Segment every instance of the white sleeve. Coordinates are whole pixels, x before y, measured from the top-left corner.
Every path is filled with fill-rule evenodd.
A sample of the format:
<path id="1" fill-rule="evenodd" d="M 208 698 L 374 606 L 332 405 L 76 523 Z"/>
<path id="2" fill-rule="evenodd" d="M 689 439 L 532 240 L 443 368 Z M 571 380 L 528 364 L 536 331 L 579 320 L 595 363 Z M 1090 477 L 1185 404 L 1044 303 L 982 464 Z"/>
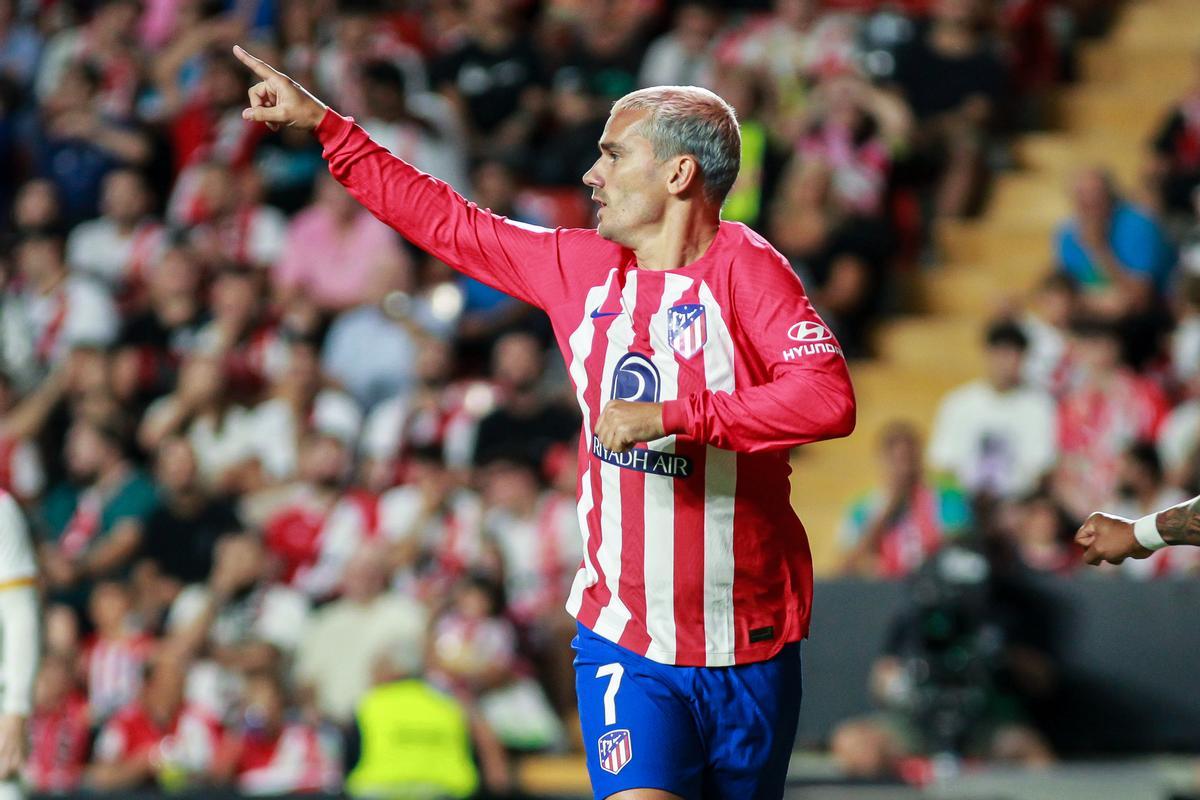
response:
<path id="1" fill-rule="evenodd" d="M 28 716 L 32 709 L 33 686 L 39 654 L 39 620 L 36 590 L 32 585 L 20 585 L 0 590 L 0 629 L 3 639 L 2 649 L 3 661 L 3 703 L 0 709 L 3 713 Z"/>
<path id="2" fill-rule="evenodd" d="M 363 430 L 360 445 L 360 451 L 364 457 L 380 460 L 386 460 L 396 457 L 403 444 L 403 431 L 407 416 L 407 407 L 402 398 L 396 397 L 376 405 L 368 415 Z"/>
<path id="3" fill-rule="evenodd" d="M 27 524 L 23 514 L 13 497 L 9 494 L 0 492 L 0 586 L 14 582 L 26 582 L 32 584 L 37 574 L 37 566 Z"/>
<path id="4" fill-rule="evenodd" d="M 115 340 L 118 330 L 118 315 L 110 296 L 96 285 L 85 279 L 81 279 L 71 287 L 70 308 L 65 325 L 64 336 L 69 345 L 107 345 Z"/>
<path id="5" fill-rule="evenodd" d="M 13 489 L 24 498 L 34 498 L 41 494 L 45 486 L 45 476 L 40 457 L 36 448 L 31 442 L 24 440 L 18 445 L 13 455 L 12 469 L 13 473 Z"/>
<path id="6" fill-rule="evenodd" d="M 942 401 L 936 415 L 929 441 L 927 456 L 930 466 L 936 470 L 957 473 L 962 469 L 963 454 L 960 444 L 967 440 L 960 419 L 959 409 L 962 404 L 959 391 L 954 391 Z"/>

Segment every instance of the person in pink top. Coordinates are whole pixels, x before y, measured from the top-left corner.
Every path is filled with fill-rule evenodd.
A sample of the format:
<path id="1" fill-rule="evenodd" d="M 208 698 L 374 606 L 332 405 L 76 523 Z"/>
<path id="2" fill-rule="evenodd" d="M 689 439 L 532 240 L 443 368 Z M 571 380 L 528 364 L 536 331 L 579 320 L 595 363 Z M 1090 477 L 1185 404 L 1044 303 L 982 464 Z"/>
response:
<path id="1" fill-rule="evenodd" d="M 411 265 L 395 233 L 360 206 L 338 182 L 327 176 L 318 181 L 315 202 L 297 214 L 289 226 L 282 254 L 272 273 L 272 280 L 277 290 L 287 297 L 298 291 L 305 291 L 324 311 L 335 312 L 369 302 L 372 276 L 384 262 L 406 271 Z"/>
<path id="2" fill-rule="evenodd" d="M 732 108 L 714 93 L 695 87 L 656 87 L 629 94 L 616 103 L 600 141 L 600 156 L 583 178 L 599 205 L 598 229 L 548 229 L 516 223 L 486 211 L 374 143 L 363 130 L 265 63 L 235 47 L 235 53 L 262 81 L 249 90 L 248 120 L 315 130 L 333 174 L 357 200 L 413 243 L 451 266 L 548 313 L 584 419 L 578 450 L 578 506 L 585 552 L 566 606 L 577 621 L 576 687 L 589 772 L 596 797 L 632 800 L 709 797 L 767 800 L 781 797 L 798 720 L 801 690 L 799 643 L 808 633 L 812 593 L 812 560 L 804 529 L 790 503 L 788 448 L 850 434 L 855 424 L 855 400 L 841 347 L 814 309 L 786 258 L 744 224 L 720 221 L 720 206 L 737 176 L 741 136 Z"/>

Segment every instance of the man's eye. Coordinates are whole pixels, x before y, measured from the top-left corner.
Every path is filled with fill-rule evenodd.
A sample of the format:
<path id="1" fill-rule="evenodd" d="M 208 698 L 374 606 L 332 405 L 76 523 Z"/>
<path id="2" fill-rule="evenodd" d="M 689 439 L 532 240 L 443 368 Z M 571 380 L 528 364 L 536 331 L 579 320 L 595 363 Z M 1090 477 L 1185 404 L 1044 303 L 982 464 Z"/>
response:
<path id="1" fill-rule="evenodd" d="M 618 158 L 618 155 L 615 153 L 611 153 L 609 154 L 610 160 L 611 162 L 615 162 Z"/>

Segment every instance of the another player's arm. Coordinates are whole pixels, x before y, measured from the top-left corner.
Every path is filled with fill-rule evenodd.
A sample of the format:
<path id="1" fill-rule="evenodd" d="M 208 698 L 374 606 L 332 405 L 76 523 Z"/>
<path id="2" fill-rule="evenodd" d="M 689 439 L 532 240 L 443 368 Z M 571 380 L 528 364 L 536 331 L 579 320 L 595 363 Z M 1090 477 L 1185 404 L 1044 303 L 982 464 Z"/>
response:
<path id="1" fill-rule="evenodd" d="M 449 185 L 423 173 L 377 144 L 353 121 L 339 115 L 290 78 L 236 46 L 235 55 L 261 79 L 249 91 L 251 107 L 242 112 L 244 119 L 263 122 L 273 128 L 288 126 L 315 131 L 332 174 L 367 209 L 414 244 L 458 270 L 533 305 L 546 309 L 564 297 L 564 272 L 559 247 L 579 232 L 545 229 L 513 222 L 469 203 Z M 594 248 L 597 240 L 590 235 L 582 245 Z"/>
<path id="2" fill-rule="evenodd" d="M 1200 495 L 1184 502 L 1136 521 L 1101 513 L 1092 514 L 1076 534 L 1076 542 L 1085 549 L 1084 559 L 1090 564 L 1109 563 L 1120 563 L 1127 558 L 1146 558 L 1156 550 L 1166 546 L 1185 545 L 1200 546 Z"/>

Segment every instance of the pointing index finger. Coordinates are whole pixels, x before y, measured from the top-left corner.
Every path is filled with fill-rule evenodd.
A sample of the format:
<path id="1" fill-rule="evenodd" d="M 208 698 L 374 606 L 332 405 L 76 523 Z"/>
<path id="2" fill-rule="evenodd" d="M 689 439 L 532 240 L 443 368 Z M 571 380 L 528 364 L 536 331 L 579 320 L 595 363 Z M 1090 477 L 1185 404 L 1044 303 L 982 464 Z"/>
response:
<path id="1" fill-rule="evenodd" d="M 267 80 L 271 78 L 280 76 L 280 73 L 268 64 L 260 59 L 250 54 L 238 45 L 233 46 L 233 53 L 239 60 L 256 74 L 261 80 Z"/>

